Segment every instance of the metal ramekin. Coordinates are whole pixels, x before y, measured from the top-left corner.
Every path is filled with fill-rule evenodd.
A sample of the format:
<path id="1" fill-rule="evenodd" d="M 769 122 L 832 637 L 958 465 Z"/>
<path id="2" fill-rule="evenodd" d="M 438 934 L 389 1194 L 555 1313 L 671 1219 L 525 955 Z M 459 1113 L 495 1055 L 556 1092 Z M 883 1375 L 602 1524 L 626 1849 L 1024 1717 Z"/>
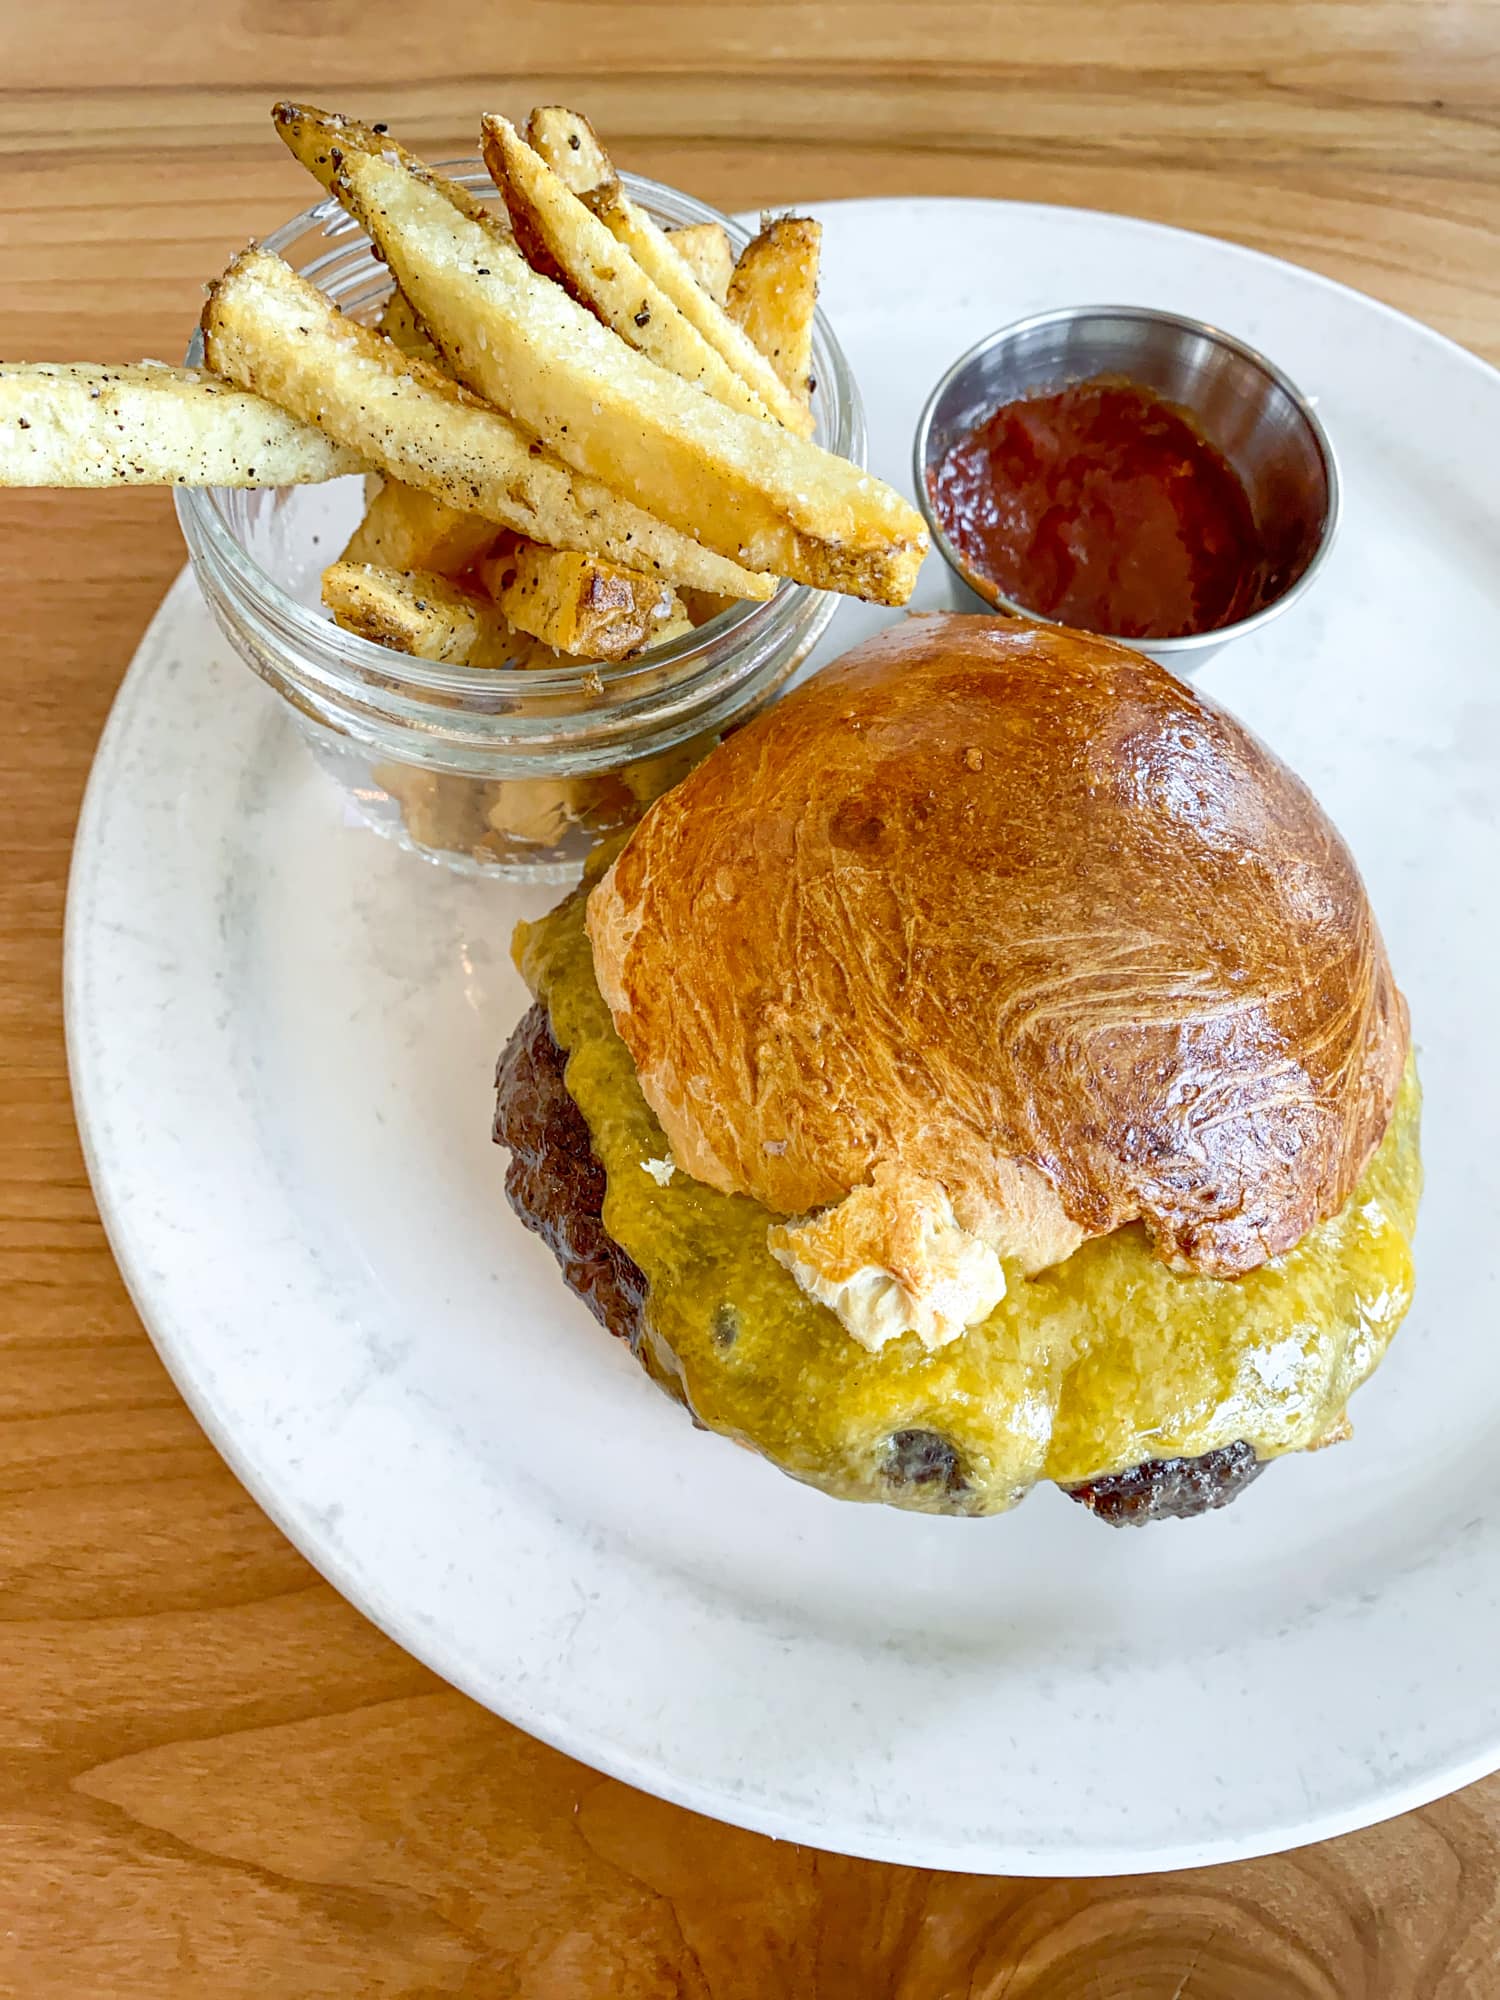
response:
<path id="1" fill-rule="evenodd" d="M 1258 527 L 1272 548 L 1283 551 L 1287 580 L 1277 597 L 1246 618 L 1217 630 L 1167 639 L 1121 640 L 1180 672 L 1192 672 L 1222 647 L 1268 624 L 1310 587 L 1334 542 L 1340 511 L 1340 483 L 1333 447 L 1311 404 L 1283 372 L 1253 348 L 1213 325 L 1171 313 L 1137 306 L 1081 306 L 1037 314 L 996 330 L 955 361 L 935 386 L 918 423 L 914 445 L 914 487 L 934 540 L 953 576 L 953 603 L 968 611 L 985 608 L 1050 623 L 973 573 L 949 540 L 930 498 L 929 474 L 955 441 L 1004 403 L 1101 375 L 1125 378 L 1189 412 L 1203 436 L 1223 454 L 1245 485 Z"/>

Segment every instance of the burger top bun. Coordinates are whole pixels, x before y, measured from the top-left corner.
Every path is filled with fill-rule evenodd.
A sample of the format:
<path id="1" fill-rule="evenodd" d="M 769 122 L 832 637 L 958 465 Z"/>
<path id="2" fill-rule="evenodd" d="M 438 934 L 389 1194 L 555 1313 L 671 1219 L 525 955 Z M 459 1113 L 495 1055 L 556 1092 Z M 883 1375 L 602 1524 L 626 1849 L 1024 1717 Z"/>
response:
<path id="1" fill-rule="evenodd" d="M 915 617 L 857 648 L 728 740 L 649 812 L 592 895 L 587 919 L 600 986 L 679 1167 L 717 1190 L 743 1193 L 801 1224 L 806 1263 L 829 1272 L 910 1271 L 910 1299 L 968 1275 L 984 1293 L 981 1247 L 1034 1272 L 1091 1238 L 1138 1220 L 1165 1261 L 1228 1279 L 1285 1250 L 1344 1203 L 1387 1126 L 1404 1064 L 1408 1019 L 1352 856 L 1305 786 L 1232 718 L 1132 650 L 1088 635 L 982 617 Z"/>

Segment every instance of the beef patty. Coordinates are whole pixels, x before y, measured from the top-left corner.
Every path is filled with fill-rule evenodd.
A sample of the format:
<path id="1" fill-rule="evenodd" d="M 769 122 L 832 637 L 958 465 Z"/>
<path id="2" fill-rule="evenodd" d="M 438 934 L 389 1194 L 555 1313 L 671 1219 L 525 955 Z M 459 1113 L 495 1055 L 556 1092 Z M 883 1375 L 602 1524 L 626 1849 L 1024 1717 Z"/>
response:
<path id="1" fill-rule="evenodd" d="M 499 1061 L 493 1137 L 511 1151 L 505 1190 L 516 1213 L 550 1248 L 569 1287 L 582 1298 L 605 1328 L 640 1354 L 644 1331 L 647 1282 L 636 1263 L 606 1232 L 601 1218 L 607 1176 L 594 1153 L 587 1124 L 564 1082 L 565 1057 L 553 1035 L 546 1009 L 537 1003 L 522 1017 Z M 1155 1460 L 1063 1490 L 1115 1527 L 1192 1516 L 1223 1507 L 1265 1469 L 1247 1442 L 1240 1441 L 1196 1458 Z M 963 1467 L 952 1444 L 936 1432 L 907 1430 L 891 1436 L 885 1470 L 892 1483 L 928 1486 L 956 1494 L 963 1490 Z"/>

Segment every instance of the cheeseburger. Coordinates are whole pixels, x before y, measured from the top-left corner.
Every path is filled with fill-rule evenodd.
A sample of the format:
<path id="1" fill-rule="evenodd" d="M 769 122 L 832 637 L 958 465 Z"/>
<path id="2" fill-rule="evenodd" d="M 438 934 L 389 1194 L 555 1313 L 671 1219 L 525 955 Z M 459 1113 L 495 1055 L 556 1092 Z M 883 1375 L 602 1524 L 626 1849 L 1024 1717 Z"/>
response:
<path id="1" fill-rule="evenodd" d="M 918 617 L 858 648 L 718 747 L 557 910 L 518 932 L 516 958 L 536 1000 L 501 1059 L 496 1137 L 511 1150 L 508 1195 L 595 1314 L 694 1417 L 831 1495 L 942 1513 L 993 1514 L 1049 1480 L 1114 1524 L 1196 1513 L 1232 1500 L 1272 1459 L 1347 1436 L 1348 1399 L 1378 1363 L 1409 1305 L 1419 1180 L 1418 1101 L 1407 1014 L 1352 857 L 1304 785 L 1231 718 L 1142 656 L 1100 638 L 984 617 Z"/>

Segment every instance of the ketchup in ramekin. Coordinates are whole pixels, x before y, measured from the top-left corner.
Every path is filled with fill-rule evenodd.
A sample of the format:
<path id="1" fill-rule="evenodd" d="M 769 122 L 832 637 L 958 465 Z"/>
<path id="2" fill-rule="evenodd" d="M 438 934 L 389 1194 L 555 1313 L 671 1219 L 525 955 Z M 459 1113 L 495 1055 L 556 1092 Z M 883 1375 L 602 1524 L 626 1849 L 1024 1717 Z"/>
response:
<path id="1" fill-rule="evenodd" d="M 952 445 L 927 475 L 932 504 L 975 584 L 1042 616 L 1079 628 L 1134 639 L 1163 639 L 1220 630 L 1252 615 L 1284 588 L 1281 568 L 1259 535 L 1246 488 L 1226 459 L 1199 433 L 1185 412 L 1126 379 L 1102 376 L 1006 403 Z"/>

